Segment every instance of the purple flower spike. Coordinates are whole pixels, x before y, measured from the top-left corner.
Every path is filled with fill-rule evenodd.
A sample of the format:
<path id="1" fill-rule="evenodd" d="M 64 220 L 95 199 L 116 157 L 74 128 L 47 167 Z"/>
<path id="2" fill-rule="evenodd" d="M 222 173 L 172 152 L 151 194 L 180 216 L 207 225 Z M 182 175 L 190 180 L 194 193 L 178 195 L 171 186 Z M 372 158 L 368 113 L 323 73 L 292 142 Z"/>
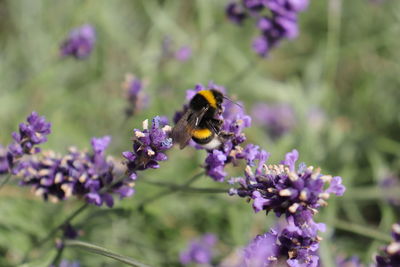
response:
<path id="1" fill-rule="evenodd" d="M 303 167 L 297 170 L 295 168 L 295 162 L 298 158 L 298 152 L 294 150 L 286 155 L 285 161 L 279 165 L 265 165 L 264 173 L 253 173 L 249 165 L 246 169 L 246 184 L 241 183 L 237 194 L 242 197 L 246 196 L 255 199 L 260 203 L 263 197 L 266 201 L 261 209 L 268 211 L 272 210 L 279 216 L 284 213 L 287 217 L 297 215 L 304 218 L 307 222 L 310 216 L 309 212 L 315 213 L 321 206 L 327 205 L 326 201 L 331 193 L 338 195 L 342 195 L 345 189 L 341 182 L 341 178 L 320 174 L 320 169 L 315 169 L 312 167 Z M 325 184 L 331 184 L 327 189 L 323 188 Z"/>
<path id="2" fill-rule="evenodd" d="M 308 6 L 309 0 L 238 0 L 237 2 L 230 3 L 226 8 L 227 17 L 236 24 L 242 24 L 245 19 L 250 18 L 254 20 L 257 27 L 260 31 L 261 35 L 253 41 L 253 50 L 262 57 L 266 57 L 271 49 L 279 44 L 284 39 L 293 39 L 297 37 L 299 33 L 297 19 L 298 13 L 304 11 Z"/>
<path id="3" fill-rule="evenodd" d="M 126 178 L 118 181 L 113 172 L 114 166 L 113 159 L 106 159 L 105 150 L 112 139 L 108 136 L 100 138 L 93 138 L 91 141 L 93 151 L 91 153 L 78 151 L 76 148 L 69 148 L 69 153 L 63 156 L 55 154 L 54 152 L 44 152 L 37 156 L 32 157 L 27 160 L 22 160 L 17 163 L 14 169 L 18 176 L 22 177 L 21 185 L 32 187 L 37 195 L 41 196 L 46 200 L 50 200 L 54 202 L 67 199 L 73 196 L 85 199 L 89 203 L 99 206 L 105 204 L 109 207 L 113 206 L 114 202 L 112 194 L 117 194 L 122 198 L 132 196 L 134 183 L 132 177 Z"/>
<path id="4" fill-rule="evenodd" d="M 123 156 L 126 160 L 129 175 L 136 177 L 134 173 L 138 170 L 144 170 L 150 168 L 159 168 L 158 162 L 168 160 L 165 151 L 172 147 L 172 140 L 169 136 L 169 134 L 171 127 L 165 124 L 166 122 L 164 118 L 157 116 L 152 121 L 151 129 L 148 126 L 148 120 L 143 121 L 143 130 L 136 129 L 134 130 L 133 147 L 132 151 L 123 152 Z"/>
<path id="5" fill-rule="evenodd" d="M 392 225 L 392 234 L 393 240 L 390 244 L 383 248 L 381 254 L 377 256 L 376 257 L 376 266 L 379 267 L 389 267 L 400 266 L 400 223 L 395 223 L 397 224 Z"/>
<path id="6" fill-rule="evenodd" d="M 84 59 L 88 57 L 91 53 L 94 47 L 96 39 L 96 34 L 95 30 L 93 26 L 88 24 L 83 25 L 83 26 L 73 29 L 70 33 L 67 39 L 61 44 L 60 52 L 62 56 L 72 56 L 78 59 Z"/>
<path id="7" fill-rule="evenodd" d="M 81 266 L 79 262 L 77 261 L 71 261 L 71 262 L 67 260 L 62 260 L 59 265 L 59 267 L 79 267 Z"/>
<path id="8" fill-rule="evenodd" d="M 256 123 L 264 127 L 272 138 L 278 138 L 291 131 L 295 127 L 296 121 L 294 111 L 291 106 L 286 104 L 268 105 L 263 103 L 259 103 L 254 106 L 252 111 L 252 115 Z"/>
<path id="9" fill-rule="evenodd" d="M 192 241 L 186 250 L 181 252 L 180 256 L 180 260 L 181 264 L 186 265 L 191 264 L 189 263 L 207 264 L 211 262 L 213 253 L 212 252 L 213 248 L 217 241 L 216 236 L 212 234 L 205 234 L 202 238 L 198 239 Z"/>
<path id="10" fill-rule="evenodd" d="M 27 123 L 21 123 L 19 126 L 19 132 L 15 132 L 12 134 L 14 141 L 9 147 L 9 151 L 13 157 L 20 157 L 24 154 L 34 154 L 39 152 L 41 150 L 37 147 L 35 145 L 41 144 L 47 141 L 47 136 L 51 131 L 51 123 L 45 121 L 45 117 L 40 117 L 36 112 L 32 112 L 27 119 Z"/>
<path id="11" fill-rule="evenodd" d="M 182 61 L 182 62 L 186 61 L 190 59 L 192 55 L 192 49 L 188 46 L 182 46 L 182 47 L 178 49 L 175 53 L 175 57 L 178 61 Z"/>
<path id="12" fill-rule="evenodd" d="M 128 106 L 125 111 L 127 116 L 131 116 L 145 109 L 149 106 L 149 96 L 142 90 L 146 87 L 146 82 L 142 81 L 131 74 L 127 74 L 125 77 L 125 82 L 121 85 L 125 93 L 126 100 L 127 98 Z"/>

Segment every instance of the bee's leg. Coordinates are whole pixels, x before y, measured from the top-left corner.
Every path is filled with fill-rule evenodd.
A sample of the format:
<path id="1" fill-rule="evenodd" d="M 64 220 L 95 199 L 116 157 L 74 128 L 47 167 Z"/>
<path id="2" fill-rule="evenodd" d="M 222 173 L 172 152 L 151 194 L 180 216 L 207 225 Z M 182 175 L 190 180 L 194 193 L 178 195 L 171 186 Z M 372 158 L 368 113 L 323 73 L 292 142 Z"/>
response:
<path id="1" fill-rule="evenodd" d="M 208 121 L 207 122 L 208 127 L 212 129 L 215 134 L 219 135 L 220 131 L 223 121 L 221 120 L 213 118 Z"/>
<path id="2" fill-rule="evenodd" d="M 219 136 L 221 138 L 223 139 L 221 140 L 226 140 L 231 139 L 234 135 L 234 133 L 225 131 L 220 131 Z"/>

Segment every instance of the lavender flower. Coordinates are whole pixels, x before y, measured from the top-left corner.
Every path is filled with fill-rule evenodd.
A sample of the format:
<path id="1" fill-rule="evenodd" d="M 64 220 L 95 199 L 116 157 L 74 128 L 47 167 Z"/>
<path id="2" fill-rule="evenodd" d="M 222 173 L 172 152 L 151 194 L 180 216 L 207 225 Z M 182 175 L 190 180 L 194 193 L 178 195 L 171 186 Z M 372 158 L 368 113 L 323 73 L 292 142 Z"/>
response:
<path id="1" fill-rule="evenodd" d="M 190 59 L 192 55 L 192 49 L 188 46 L 181 46 L 175 53 L 175 57 L 178 61 L 182 61 L 182 62 L 186 61 Z"/>
<path id="2" fill-rule="evenodd" d="M 145 93 L 143 91 L 145 84 L 143 81 L 135 77 L 131 74 L 127 74 L 125 77 L 125 80 L 122 86 L 125 92 L 125 96 L 128 101 L 129 106 L 125 110 L 127 116 L 131 116 L 144 109 L 148 107 L 149 103 L 149 96 Z"/>
<path id="3" fill-rule="evenodd" d="M 51 131 L 51 123 L 45 121 L 45 117 L 40 117 L 36 112 L 32 112 L 27 118 L 27 123 L 21 123 L 19 126 L 19 132 L 15 132 L 12 134 L 14 141 L 8 148 L 13 157 L 20 157 L 24 154 L 34 154 L 40 152 L 39 148 L 34 146 L 43 143 L 47 141 L 47 136 Z"/>
<path id="4" fill-rule="evenodd" d="M 265 234 L 256 236 L 244 250 L 244 254 L 239 265 L 239 266 L 250 267 L 286 266 L 287 265 L 293 267 L 317 267 L 319 259 L 317 255 L 318 243 L 320 238 L 311 234 L 294 225 L 293 221 L 289 220 L 287 224 L 281 223 L 275 230 L 274 228 Z"/>
<path id="5" fill-rule="evenodd" d="M 279 249 L 277 241 L 278 241 L 278 234 L 276 230 L 272 229 L 270 231 L 262 235 L 256 236 L 247 246 L 244 250 L 243 249 L 244 254 L 238 266 L 249 267 L 264 267 L 270 265 L 277 262 L 278 258 L 278 249 Z"/>
<path id="6" fill-rule="evenodd" d="M 278 254 L 275 256 L 277 260 L 283 257 L 289 266 L 317 266 L 319 258 L 317 254 L 320 239 L 317 234 L 326 229 L 324 224 L 314 222 L 313 217 L 320 207 L 327 205 L 326 201 L 331 194 L 342 195 L 345 189 L 341 182 L 341 178 L 337 176 L 335 177 L 320 174 L 320 170 L 302 164 L 296 169 L 296 162 L 298 158 L 298 152 L 294 150 L 286 155 L 285 159 L 278 165 L 265 165 L 266 155 L 255 165 L 255 160 L 248 156 L 248 165 L 246 169 L 244 178 L 235 178 L 231 179 L 231 183 L 239 183 L 240 188 L 230 190 L 230 194 L 253 199 L 253 208 L 256 213 L 264 209 L 267 213 L 272 210 L 277 216 L 285 215 L 287 225 L 277 235 Z M 267 267 L 269 262 L 264 262 Z M 253 153 L 248 153 L 245 155 L 250 155 Z M 329 187 L 324 185 L 329 183 Z M 248 149 L 252 150 L 251 145 Z"/>
<path id="7" fill-rule="evenodd" d="M 136 178 L 136 170 L 144 170 L 150 168 L 159 168 L 159 161 L 164 161 L 168 159 L 164 152 L 172 147 L 172 139 L 168 137 L 171 127 L 167 123 L 166 119 L 158 116 L 152 119 L 152 124 L 150 130 L 148 127 L 148 120 L 143 121 L 143 130 L 134 129 L 133 147 L 133 151 L 129 151 L 123 152 L 123 156 L 126 160 L 127 169 L 129 174 L 132 178 Z"/>
<path id="8" fill-rule="evenodd" d="M 229 3 L 227 7 L 226 8 L 226 12 L 229 19 L 230 20 L 235 23 L 241 25 L 244 20 L 247 17 L 245 9 L 243 6 L 237 3 Z"/>
<path id="9" fill-rule="evenodd" d="M 397 223 L 392 226 L 392 234 L 393 240 L 390 244 L 383 248 L 381 255 L 376 256 L 376 261 L 377 267 L 389 267 L 400 266 L 400 223 Z"/>
<path id="10" fill-rule="evenodd" d="M 217 181 L 222 182 L 227 174 L 224 170 L 225 166 L 230 163 L 236 164 L 237 160 L 247 158 L 243 153 L 243 148 L 239 145 L 246 141 L 245 135 L 243 132 L 244 129 L 250 127 L 251 123 L 251 117 L 244 113 L 244 109 L 231 101 L 224 101 L 222 105 L 223 110 L 221 118 L 224 121 L 220 130 L 231 134 L 230 138 L 224 142 L 220 148 L 209 151 L 205 161 L 204 167 L 206 170 L 207 175 Z M 187 89 L 186 98 L 189 102 L 198 91 L 210 89 L 215 89 L 225 94 L 225 88 L 210 82 L 208 86 L 206 87 L 200 84 L 196 85 L 194 89 Z M 184 105 L 183 110 L 176 113 L 175 112 L 174 121 L 177 122 L 184 112 L 187 110 L 188 106 Z M 193 142 L 189 144 L 198 149 L 205 149 L 202 147 L 197 145 Z"/>
<path id="11" fill-rule="evenodd" d="M 298 152 L 294 150 L 290 153 L 286 154 L 285 160 L 280 165 L 264 165 L 264 173 L 257 172 L 254 174 L 250 166 L 246 167 L 245 177 L 237 180 L 241 187 L 237 190 L 237 194 L 242 197 L 249 197 L 254 200 L 253 205 L 255 212 L 263 210 L 268 211 L 272 210 L 279 216 L 284 213 L 287 217 L 298 214 L 307 218 L 310 212 L 315 213 L 317 209 L 327 204 L 326 201 L 331 193 L 341 196 L 345 189 L 341 182 L 341 177 L 335 177 L 320 174 L 320 169 L 315 169 L 301 164 L 297 171 L 295 168 L 295 163 L 298 158 Z M 326 183 L 331 185 L 327 188 L 323 188 Z"/>
<path id="12" fill-rule="evenodd" d="M 298 35 L 298 30 L 297 19 L 298 13 L 304 11 L 308 5 L 309 0 L 242 0 L 237 3 L 229 3 L 226 9 L 227 17 L 233 22 L 241 25 L 246 18 L 254 18 L 257 27 L 262 34 L 253 41 L 253 50 L 258 54 L 263 57 L 267 56 L 270 50 L 281 42 L 282 39 L 295 39 Z"/>
<path id="13" fill-rule="evenodd" d="M 382 178 L 379 184 L 380 188 L 386 193 L 382 194 L 386 197 L 385 198 L 391 205 L 395 206 L 400 207 L 400 197 L 396 190 L 396 189 L 399 190 L 400 188 L 400 178 L 392 173 L 388 173 Z M 392 193 L 390 192 L 394 192 L 394 194 Z"/>
<path id="14" fill-rule="evenodd" d="M 67 39 L 61 44 L 60 52 L 62 56 L 72 56 L 78 59 L 84 59 L 88 57 L 91 53 L 94 47 L 96 39 L 96 34 L 95 30 L 93 26 L 88 24 L 83 25 L 83 26 L 73 29 L 70 33 Z"/>
<path id="15" fill-rule="evenodd" d="M 295 127 L 296 123 L 295 115 L 293 110 L 291 106 L 286 104 L 282 104 L 270 105 L 262 103 L 258 103 L 253 107 L 252 114 L 254 121 L 260 125 L 264 126 L 269 134 L 273 138 L 278 138 L 291 131 Z"/>
<path id="16" fill-rule="evenodd" d="M 131 196 L 134 192 L 133 176 L 123 180 L 117 180 L 113 172 L 114 165 L 112 159 L 106 159 L 104 151 L 110 142 L 111 138 L 107 136 L 104 137 L 91 139 L 93 153 L 81 152 L 74 148 L 70 148 L 68 154 L 64 156 L 58 155 L 53 152 L 43 152 L 40 156 L 35 156 L 25 161 L 20 161 L 15 168 L 18 175 L 22 177 L 21 185 L 27 186 L 31 186 L 37 195 L 41 195 L 45 200 L 49 199 L 53 201 L 64 200 L 74 195 L 83 198 L 88 202 L 100 206 L 104 203 L 111 208 L 114 202 L 112 194 L 114 193 L 118 195 L 122 198 Z"/>
<path id="17" fill-rule="evenodd" d="M 181 252 L 180 256 L 180 260 L 181 264 L 186 265 L 192 263 L 207 264 L 211 262 L 213 253 L 213 248 L 217 240 L 215 235 L 211 234 L 206 234 L 199 239 L 194 240 L 193 239 L 186 250 Z"/>
<path id="18" fill-rule="evenodd" d="M 9 165 L 8 154 L 7 149 L 0 145 L 0 175 L 5 174 L 9 172 Z"/>

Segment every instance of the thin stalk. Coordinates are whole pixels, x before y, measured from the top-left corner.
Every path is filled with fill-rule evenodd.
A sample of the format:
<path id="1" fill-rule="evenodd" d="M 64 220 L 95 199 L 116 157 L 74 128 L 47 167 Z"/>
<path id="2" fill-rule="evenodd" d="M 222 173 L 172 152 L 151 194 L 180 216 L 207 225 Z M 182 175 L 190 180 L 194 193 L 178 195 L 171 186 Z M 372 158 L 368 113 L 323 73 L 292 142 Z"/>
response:
<path id="1" fill-rule="evenodd" d="M 168 188 L 148 198 L 143 200 L 139 203 L 138 208 L 142 210 L 145 206 L 146 205 L 150 203 L 158 200 L 169 195 L 173 194 L 178 191 L 176 189 Z M 198 179 L 204 174 L 204 172 L 200 172 L 202 173 L 199 173 L 190 178 L 188 181 L 181 185 L 181 186 L 186 188 L 193 183 Z M 146 180 L 142 180 L 142 182 L 146 182 Z"/>
<path id="2" fill-rule="evenodd" d="M 192 187 L 170 183 L 159 182 L 155 181 L 141 181 L 148 184 L 157 186 L 166 187 L 172 190 L 184 191 L 198 193 L 227 193 L 228 191 L 228 189 L 211 188 L 200 188 Z"/>
<path id="3" fill-rule="evenodd" d="M 126 264 L 130 266 L 141 267 L 150 267 L 150 266 L 142 263 L 132 258 L 118 254 L 108 249 L 99 246 L 84 242 L 75 240 L 66 240 L 64 244 L 68 247 L 74 247 L 82 249 L 87 251 L 93 253 L 107 257 L 111 258 L 118 261 Z"/>
<path id="4" fill-rule="evenodd" d="M 64 243 L 65 240 L 60 241 L 62 242 L 62 246 L 58 249 L 56 254 L 51 263 L 50 266 L 58 266 L 59 263 L 65 248 Z"/>
<path id="5" fill-rule="evenodd" d="M 391 237 L 387 234 L 381 232 L 377 230 L 364 226 L 344 221 L 336 219 L 331 223 L 332 227 L 346 231 L 360 235 L 367 237 L 387 243 L 392 241 Z"/>
<path id="6" fill-rule="evenodd" d="M 57 232 L 60 229 L 70 222 L 77 216 L 86 209 L 89 205 L 89 203 L 85 203 L 72 213 L 61 223 L 52 229 L 47 236 L 38 242 L 37 246 L 41 246 L 51 239 Z"/>
<path id="7" fill-rule="evenodd" d="M 369 187 L 358 187 L 350 189 L 349 190 L 346 194 L 344 194 L 342 198 L 344 201 L 348 201 L 349 199 L 354 200 L 373 200 L 375 201 L 381 199 L 385 200 L 383 199 L 399 198 L 400 194 L 400 187 L 383 188 L 375 187 L 377 186 Z"/>

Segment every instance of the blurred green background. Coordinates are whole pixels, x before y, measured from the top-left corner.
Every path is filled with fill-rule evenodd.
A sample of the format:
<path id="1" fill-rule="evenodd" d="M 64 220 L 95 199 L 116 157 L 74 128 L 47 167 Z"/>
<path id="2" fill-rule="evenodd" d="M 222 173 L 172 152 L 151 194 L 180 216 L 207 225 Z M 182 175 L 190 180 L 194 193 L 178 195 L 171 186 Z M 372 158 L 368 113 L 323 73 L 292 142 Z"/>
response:
<path id="1" fill-rule="evenodd" d="M 258 33 L 250 20 L 242 27 L 235 26 L 225 18 L 224 8 L 228 1 L 201 0 L 191 1 L 120 0 L 116 1 L 98 0 L 75 1 L 47 0 L 1 0 L 0 5 L 0 143 L 6 146 L 11 140 L 10 135 L 33 109 L 54 124 L 48 142 L 42 147 L 63 153 L 72 144 L 82 149 L 89 148 L 90 137 L 112 135 L 113 141 L 108 151 L 118 159 L 121 152 L 130 149 L 132 129 L 141 127 L 142 120 L 158 115 L 172 116 L 183 105 L 186 90 L 198 83 L 214 82 L 227 88 L 228 96 L 243 101 L 247 113 L 258 102 L 290 104 L 295 111 L 296 125 L 290 132 L 279 138 L 270 138 L 264 128 L 256 126 L 246 130 L 248 141 L 260 145 L 273 155 L 269 162 L 276 163 L 289 151 L 296 147 L 300 154 L 300 160 L 314 166 L 320 166 L 324 173 L 342 176 L 347 189 L 343 197 L 333 197 L 316 219 L 328 225 L 320 251 L 325 266 L 335 266 L 335 257 L 356 254 L 365 262 L 370 262 L 374 254 L 389 236 L 391 224 L 399 220 L 399 207 L 388 204 L 387 195 L 400 196 L 399 187 L 386 192 L 378 186 L 389 173 L 398 176 L 400 172 L 400 51 L 399 47 L 400 25 L 400 1 L 389 0 L 377 5 L 365 0 L 340 0 L 312 1 L 308 10 L 300 15 L 300 37 L 292 42 L 285 41 L 266 59 L 260 59 L 251 50 L 251 41 Z M 199 171 L 206 152 L 187 148 L 182 151 L 175 148 L 168 153 L 169 161 L 161 163 L 161 169 L 141 172 L 134 197 L 118 202 L 114 209 L 92 207 L 73 221 L 83 233 L 80 239 L 108 248 L 154 266 L 179 266 L 178 256 L 189 240 L 207 232 L 216 233 L 219 239 L 216 262 L 243 246 L 257 234 L 265 232 L 276 220 L 273 215 L 255 214 L 245 200 L 221 194 L 208 194 L 177 192 L 138 208 L 144 202 L 156 195 L 161 195 L 165 189 L 142 183 L 140 179 L 183 184 Z M 39 248 L 36 242 L 82 203 L 73 199 L 60 203 L 47 203 L 13 181 L 0 191 L 0 266 L 16 266 L 27 254 L 29 262 L 24 266 L 46 266 L 55 255 L 53 241 Z M 97 42 L 93 54 L 85 61 L 59 58 L 59 45 L 71 29 L 89 22 L 97 28 Z M 127 72 L 149 81 L 145 90 L 151 97 L 150 107 L 126 121 L 123 111 L 126 105 L 121 85 Z M 116 261 L 68 247 L 62 258 L 81 261 L 81 266 L 121 266 Z M 166 38 L 170 39 L 174 50 L 186 44 L 193 49 L 193 56 L 186 62 L 162 57 L 162 46 Z M 227 188 L 226 184 L 219 184 L 203 176 L 193 186 L 213 188 Z M 323 114 L 317 122 L 307 115 L 315 108 Z M 239 169 L 231 169 L 231 175 L 238 176 L 243 172 Z"/>

